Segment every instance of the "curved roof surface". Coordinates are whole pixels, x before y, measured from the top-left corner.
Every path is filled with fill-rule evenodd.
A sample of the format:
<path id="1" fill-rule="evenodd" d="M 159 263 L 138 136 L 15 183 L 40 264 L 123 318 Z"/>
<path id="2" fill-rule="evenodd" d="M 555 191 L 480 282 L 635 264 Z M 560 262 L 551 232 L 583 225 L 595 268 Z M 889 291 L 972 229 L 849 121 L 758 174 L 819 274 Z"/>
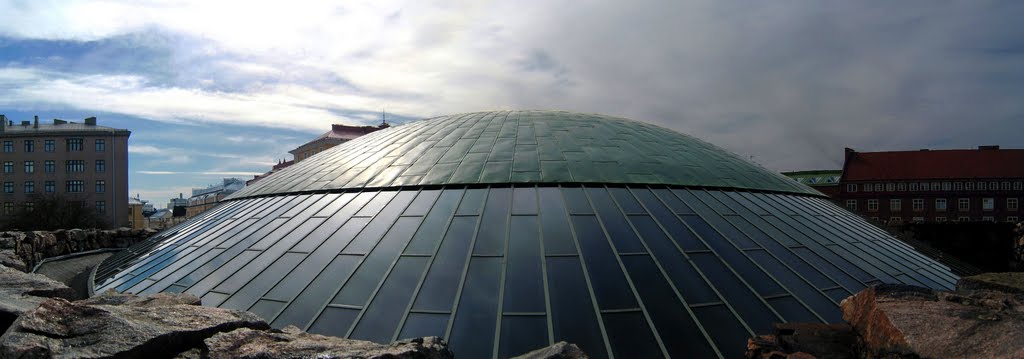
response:
<path id="1" fill-rule="evenodd" d="M 426 185 L 527 183 L 631 183 L 733 188 L 820 195 L 814 190 L 748 162 L 727 151 L 692 137 L 657 126 L 610 116 L 553 111 L 496 111 L 437 117 L 371 133 L 322 152 L 238 192 L 231 199 L 272 194 L 344 189 Z"/>

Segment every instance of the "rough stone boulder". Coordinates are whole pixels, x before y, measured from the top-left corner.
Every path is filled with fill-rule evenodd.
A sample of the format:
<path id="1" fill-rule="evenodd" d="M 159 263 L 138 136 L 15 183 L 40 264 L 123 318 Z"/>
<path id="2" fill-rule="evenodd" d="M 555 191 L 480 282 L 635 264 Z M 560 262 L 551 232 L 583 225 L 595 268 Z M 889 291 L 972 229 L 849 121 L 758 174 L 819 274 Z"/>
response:
<path id="1" fill-rule="evenodd" d="M 525 354 L 516 357 L 511 359 L 587 359 L 590 357 L 582 351 L 582 349 L 575 345 L 562 341 L 548 347 L 535 350 Z"/>
<path id="2" fill-rule="evenodd" d="M 203 340 L 216 334 L 242 328 L 269 329 L 268 324 L 253 314 L 247 312 L 197 306 L 198 298 L 188 295 L 166 294 L 141 298 L 130 295 L 108 293 L 97 297 L 75 302 L 59 298 L 45 300 L 35 309 L 21 315 L 0 339 L 0 358 L 36 358 L 167 357 L 203 346 Z"/>
<path id="3" fill-rule="evenodd" d="M 985 273 L 983 274 L 961 278 L 957 283 L 957 292 L 984 290 L 989 290 L 1015 294 L 1024 294 L 1024 274 L 1020 273 Z"/>
<path id="4" fill-rule="evenodd" d="M 207 351 L 203 356 L 214 358 L 250 358 L 255 359 L 298 358 L 322 358 L 409 359 L 450 359 L 455 357 L 441 338 L 433 337 L 409 339 L 387 344 L 379 344 L 373 342 L 332 337 L 306 333 L 293 326 L 289 326 L 280 331 L 267 331 L 244 329 L 218 334 L 205 340 Z"/>
<path id="5" fill-rule="evenodd" d="M 861 355 L 865 357 L 907 358 L 931 357 L 954 358 L 1024 358 L 1024 341 L 1020 338 L 1024 330 L 1024 311 L 1020 310 L 1018 294 L 984 290 L 967 290 L 954 293 L 936 292 L 928 289 L 903 285 L 878 285 L 864 290 L 844 300 L 841 304 L 844 319 L 850 323 L 859 335 Z"/>
<path id="6" fill-rule="evenodd" d="M 0 250 L 0 265 L 6 266 L 6 267 L 24 272 L 27 271 L 27 267 L 23 260 L 16 254 L 14 250 L 9 249 Z"/>
<path id="7" fill-rule="evenodd" d="M 748 340 L 747 350 L 745 354 L 747 358 L 768 359 L 793 359 L 814 358 L 818 356 L 837 359 L 853 359 L 858 357 L 855 348 L 857 341 L 857 335 L 849 324 L 795 323 L 775 323 L 773 327 L 773 333 L 768 335 L 761 335 Z"/>
<path id="8" fill-rule="evenodd" d="M 72 289 L 59 282 L 50 279 L 42 275 L 27 273 L 0 265 L 0 331 L 6 330 L 19 316 L 34 309 L 49 297 L 72 298 L 76 295 Z"/>

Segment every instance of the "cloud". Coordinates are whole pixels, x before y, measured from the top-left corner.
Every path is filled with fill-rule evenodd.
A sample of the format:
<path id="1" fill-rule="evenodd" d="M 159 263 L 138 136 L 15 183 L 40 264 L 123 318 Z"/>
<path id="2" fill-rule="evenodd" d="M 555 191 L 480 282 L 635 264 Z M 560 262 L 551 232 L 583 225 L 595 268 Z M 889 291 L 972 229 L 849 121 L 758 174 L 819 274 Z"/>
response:
<path id="1" fill-rule="evenodd" d="M 128 151 L 129 153 L 149 155 L 155 155 L 167 152 L 155 146 L 133 144 L 128 147 Z"/>

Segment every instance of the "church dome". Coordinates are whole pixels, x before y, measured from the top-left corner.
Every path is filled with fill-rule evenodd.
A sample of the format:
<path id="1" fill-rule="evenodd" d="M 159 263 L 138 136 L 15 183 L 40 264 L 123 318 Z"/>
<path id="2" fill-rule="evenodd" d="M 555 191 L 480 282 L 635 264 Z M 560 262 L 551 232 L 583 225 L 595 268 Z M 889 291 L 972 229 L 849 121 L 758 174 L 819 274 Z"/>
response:
<path id="1" fill-rule="evenodd" d="M 294 325 L 314 333 L 383 342 L 404 338 L 435 335 L 447 339 L 458 358 L 506 358 L 560 341 L 575 343 L 594 358 L 665 357 L 742 357 L 747 337 L 768 332 L 774 322 L 842 322 L 838 302 L 868 286 L 883 283 L 904 283 L 940 289 L 952 288 L 957 278 L 948 268 L 928 258 L 815 191 L 700 140 L 656 126 L 608 116 L 547 111 L 505 111 L 444 116 L 377 131 L 321 152 L 235 193 L 222 204 L 107 259 L 94 272 L 96 291 L 114 290 L 133 293 L 188 292 L 201 297 L 204 305 L 253 311 L 276 327 Z"/>

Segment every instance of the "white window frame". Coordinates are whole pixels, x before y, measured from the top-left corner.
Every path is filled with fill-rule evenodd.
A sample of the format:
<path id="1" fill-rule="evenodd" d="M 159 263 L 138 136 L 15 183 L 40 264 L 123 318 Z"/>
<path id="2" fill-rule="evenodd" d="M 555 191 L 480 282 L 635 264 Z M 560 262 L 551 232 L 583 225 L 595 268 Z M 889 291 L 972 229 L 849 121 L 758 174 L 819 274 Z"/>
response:
<path id="1" fill-rule="evenodd" d="M 1010 182 L 1006 181 L 1002 182 L 1001 183 L 1000 189 L 1003 191 L 1009 191 L 1010 189 Z"/>
<path id="2" fill-rule="evenodd" d="M 899 182 L 901 183 L 897 183 L 897 191 L 906 191 L 907 187 L 907 184 L 904 182 Z"/>
<path id="3" fill-rule="evenodd" d="M 884 190 L 884 184 L 880 183 L 875 183 L 874 186 L 874 191 L 877 192 L 883 192 Z"/>
<path id="4" fill-rule="evenodd" d="M 888 192 L 893 192 L 896 190 L 896 186 L 895 183 L 886 183 L 885 190 Z"/>
<path id="5" fill-rule="evenodd" d="M 970 222 L 970 217 L 968 216 L 960 216 L 957 218 L 957 222 Z"/>
<path id="6" fill-rule="evenodd" d="M 857 185 L 855 184 L 847 184 L 847 192 L 857 192 Z"/>
<path id="7" fill-rule="evenodd" d="M 1013 185 L 1013 190 L 1019 190 L 1017 191 L 1024 189 L 1024 182 L 1020 181 L 1016 181 Z"/>
<path id="8" fill-rule="evenodd" d="M 867 183 L 868 184 L 863 184 L 862 189 L 863 187 L 863 192 L 872 192 L 872 188 L 873 184 Z"/>
<path id="9" fill-rule="evenodd" d="M 971 191 L 975 190 L 974 189 L 974 183 L 972 182 L 966 182 L 964 186 L 964 190 Z M 979 190 L 983 190 L 982 183 L 984 182 L 980 182 L 978 188 Z"/>
<path id="10" fill-rule="evenodd" d="M 995 204 L 994 198 L 988 197 L 984 198 L 982 198 L 982 207 L 983 211 L 992 211 L 995 209 L 994 206 L 994 202 Z"/>
<path id="11" fill-rule="evenodd" d="M 1019 221 L 1018 217 L 1016 216 L 1007 216 L 1006 219 L 1007 222 L 1011 223 L 1015 223 Z"/>
<path id="12" fill-rule="evenodd" d="M 924 199 L 916 198 L 918 199 L 912 199 L 912 207 L 913 211 L 918 212 L 923 211 L 925 210 L 925 206 Z"/>
<path id="13" fill-rule="evenodd" d="M 992 216 L 983 216 L 982 219 L 982 221 L 989 222 L 995 222 L 995 218 Z"/>
<path id="14" fill-rule="evenodd" d="M 912 191 L 919 191 L 919 183 L 915 182 L 913 182 L 909 184 L 909 190 Z"/>
<path id="15" fill-rule="evenodd" d="M 946 211 L 948 207 L 948 203 L 947 199 L 943 198 L 938 198 L 936 199 L 935 200 L 935 210 L 938 211 Z"/>
<path id="16" fill-rule="evenodd" d="M 874 212 L 878 211 L 878 200 L 876 199 L 868 199 L 867 202 L 867 207 L 868 211 L 870 211 Z"/>
<path id="17" fill-rule="evenodd" d="M 942 190 L 947 191 L 953 190 L 952 189 L 952 182 L 942 182 Z"/>
<path id="18" fill-rule="evenodd" d="M 935 222 L 939 223 L 943 223 L 947 221 L 947 218 L 945 217 L 941 217 L 941 216 L 939 217 L 935 217 Z"/>
<path id="19" fill-rule="evenodd" d="M 1006 206 L 1007 210 L 1011 211 L 1015 211 L 1019 209 L 1019 200 L 1016 198 L 1007 198 L 1006 201 Z"/>
<path id="20" fill-rule="evenodd" d="M 963 189 L 963 182 L 954 182 L 953 185 L 953 190 L 956 191 L 962 191 Z"/>
<path id="21" fill-rule="evenodd" d="M 970 209 L 970 199 L 968 198 L 958 198 L 958 211 L 969 211 Z"/>
<path id="22" fill-rule="evenodd" d="M 890 211 L 902 211 L 902 203 L 901 199 L 890 199 Z"/>
<path id="23" fill-rule="evenodd" d="M 857 209 L 857 200 L 853 199 L 849 199 L 845 201 L 846 207 L 846 208 L 852 211 L 856 211 Z"/>

